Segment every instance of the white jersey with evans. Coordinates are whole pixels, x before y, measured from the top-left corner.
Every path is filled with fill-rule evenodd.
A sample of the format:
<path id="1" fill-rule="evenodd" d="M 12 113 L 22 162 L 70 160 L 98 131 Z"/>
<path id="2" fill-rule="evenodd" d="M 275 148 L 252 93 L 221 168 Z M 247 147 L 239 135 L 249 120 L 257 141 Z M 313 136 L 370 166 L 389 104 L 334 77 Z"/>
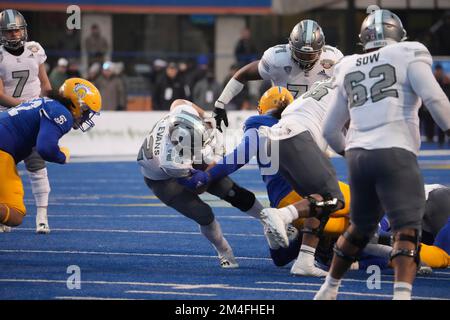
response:
<path id="1" fill-rule="evenodd" d="M 265 51 L 258 65 L 258 69 L 259 73 L 264 80 L 270 80 L 273 86 L 281 86 L 287 88 L 292 94 L 296 98 L 310 89 L 313 84 L 317 81 L 324 80 L 333 76 L 334 66 L 343 56 L 340 50 L 334 47 L 326 45 L 323 48 L 319 59 L 311 70 L 307 71 L 302 70 L 292 58 L 289 44 L 282 44 L 270 48 Z"/>
<path id="2" fill-rule="evenodd" d="M 41 45 L 37 42 L 32 41 L 24 43 L 24 51 L 21 55 L 17 56 L 11 54 L 2 46 L 0 46 L 0 77 L 3 82 L 5 94 L 23 100 L 31 100 L 39 97 L 41 92 L 41 85 L 39 77 L 39 66 L 46 61 L 47 57 L 45 52 Z M 4 107 L 0 106 L 0 109 L 5 109 Z"/>
<path id="3" fill-rule="evenodd" d="M 420 140 L 418 110 L 421 104 L 421 100 L 412 88 L 408 76 L 408 69 L 412 63 L 420 61 L 432 66 L 432 59 L 430 53 L 424 45 L 418 42 L 399 42 L 365 54 L 356 54 L 343 58 L 340 63 L 336 66 L 335 73 L 337 87 L 336 92 L 337 101 L 347 101 L 347 106 L 351 119 L 346 138 L 346 151 L 353 148 L 378 149 L 397 147 L 405 149 L 417 154 L 420 147 Z"/>
<path id="4" fill-rule="evenodd" d="M 187 112 L 199 116 L 198 112 L 190 105 L 184 104 L 176 107 L 170 111 L 170 113 L 157 122 L 144 141 L 138 156 L 138 162 L 141 167 L 141 173 L 150 180 L 164 180 L 188 176 L 192 167 L 192 161 L 175 161 L 171 160 L 173 145 L 170 140 L 169 129 L 167 121 L 172 115 L 183 112 Z"/>

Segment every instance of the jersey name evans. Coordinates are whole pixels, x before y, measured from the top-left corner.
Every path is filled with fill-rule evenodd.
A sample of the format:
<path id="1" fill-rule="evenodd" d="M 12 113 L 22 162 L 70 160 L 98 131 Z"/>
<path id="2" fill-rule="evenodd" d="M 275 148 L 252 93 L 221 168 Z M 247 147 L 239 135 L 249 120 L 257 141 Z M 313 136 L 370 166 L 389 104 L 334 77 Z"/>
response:
<path id="1" fill-rule="evenodd" d="M 161 146 L 161 142 L 163 138 L 163 135 L 165 131 L 166 126 L 160 126 L 157 131 L 156 134 L 156 138 L 155 145 L 154 149 L 153 154 L 158 156 L 160 153 Z"/>

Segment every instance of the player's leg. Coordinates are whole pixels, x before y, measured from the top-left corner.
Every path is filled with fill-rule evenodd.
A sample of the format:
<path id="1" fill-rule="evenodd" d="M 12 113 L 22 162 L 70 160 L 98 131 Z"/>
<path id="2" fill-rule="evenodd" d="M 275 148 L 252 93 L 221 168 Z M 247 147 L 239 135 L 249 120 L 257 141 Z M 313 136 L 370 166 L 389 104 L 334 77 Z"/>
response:
<path id="1" fill-rule="evenodd" d="M 375 185 L 376 182 L 375 177 L 376 173 L 367 162 L 368 151 L 360 149 L 352 149 L 346 153 L 346 157 L 348 165 L 350 187 L 352 198 L 350 209 L 351 224 L 342 236 L 340 236 L 334 248 L 334 253 L 328 276 L 314 299 L 323 300 L 336 299 L 341 280 L 345 273 L 349 268 L 353 262 L 355 262 L 364 248 L 368 243 L 377 229 L 377 225 L 383 214 L 379 201 Z"/>
<path id="2" fill-rule="evenodd" d="M 40 234 L 46 234 L 50 233 L 50 230 L 48 222 L 48 214 L 47 214 L 49 194 L 51 189 L 48 178 L 47 170 L 45 162 L 34 149 L 33 151 L 24 161 L 29 175 L 32 192 L 34 196 L 37 209 L 36 220 L 36 232 Z"/>
<path id="3" fill-rule="evenodd" d="M 302 245 L 298 259 L 291 269 L 291 273 L 298 275 L 304 275 L 323 276 L 327 274 L 314 266 L 314 254 L 321 235 L 331 213 L 344 207 L 344 199 L 339 187 L 335 171 L 330 161 L 323 153 L 314 141 L 309 132 L 304 132 L 289 139 L 281 140 L 279 145 L 280 165 L 280 171 L 296 192 L 303 196 L 314 194 L 321 195 L 315 198 L 320 201 L 325 196 L 338 200 L 332 210 L 313 210 L 314 206 L 314 202 L 311 198 L 303 200 L 294 205 L 288 206 L 280 211 L 270 210 L 274 213 L 268 216 L 271 218 L 275 216 L 275 219 L 269 219 L 269 222 L 274 220 L 278 225 L 280 220 L 286 223 L 290 222 L 304 215 L 308 217 L 304 222 Z M 286 237 L 286 234 L 281 234 L 282 239 Z M 276 219 L 277 215 L 280 219 Z"/>
<path id="4" fill-rule="evenodd" d="M 144 178 L 146 184 L 161 201 L 168 206 L 176 210 L 185 216 L 197 222 L 199 225 L 201 233 L 209 240 L 218 253 L 221 267 L 226 268 L 234 268 L 238 267 L 231 247 L 223 234 L 220 226 L 213 214 L 211 207 L 201 200 L 197 194 L 177 183 L 176 179 L 162 180 L 152 180 Z"/>
<path id="5" fill-rule="evenodd" d="M 417 269 L 420 263 L 420 258 L 419 254 L 421 229 L 423 217 L 425 210 L 425 194 L 423 186 L 423 179 L 418 165 L 416 156 L 412 153 L 403 149 L 395 148 L 389 150 L 379 150 L 379 175 L 377 179 L 377 191 L 382 205 L 386 212 L 392 228 L 394 241 L 393 248 L 391 255 L 391 262 L 395 272 L 394 295 L 394 299 L 411 299 L 412 285 L 416 275 Z"/>
<path id="6" fill-rule="evenodd" d="M 229 203 L 234 207 L 259 220 L 261 220 L 261 212 L 264 208 L 262 204 L 257 200 L 254 193 L 240 186 L 236 183 L 229 177 L 225 177 L 221 179 L 214 182 L 208 187 L 207 192 L 216 196 L 225 201 Z"/>
<path id="7" fill-rule="evenodd" d="M 0 224 L 9 227 L 14 227 L 20 225 L 26 213 L 26 209 L 23 200 L 24 192 L 22 183 L 13 158 L 7 153 L 0 150 Z"/>

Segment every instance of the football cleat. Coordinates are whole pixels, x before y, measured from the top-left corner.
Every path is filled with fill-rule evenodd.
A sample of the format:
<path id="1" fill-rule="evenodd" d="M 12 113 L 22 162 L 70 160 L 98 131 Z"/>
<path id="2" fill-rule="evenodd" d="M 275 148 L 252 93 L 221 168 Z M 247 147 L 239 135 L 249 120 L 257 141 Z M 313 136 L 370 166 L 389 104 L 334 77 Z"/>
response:
<path id="1" fill-rule="evenodd" d="M 309 265 L 305 263 L 304 264 L 305 260 L 301 259 L 296 259 L 295 263 L 293 264 L 291 268 L 290 273 L 295 276 L 304 276 L 319 277 L 323 277 L 327 276 L 328 273 L 314 265 Z"/>
<path id="2" fill-rule="evenodd" d="M 267 208 L 261 211 L 261 219 L 263 223 L 273 235 L 273 240 L 277 242 L 281 247 L 287 248 L 289 245 L 289 241 L 288 236 L 286 230 L 286 226 L 284 222 L 278 213 L 278 209 L 272 208 Z"/>
<path id="3" fill-rule="evenodd" d="M 219 255 L 220 262 L 220 266 L 225 269 L 227 269 L 238 268 L 239 266 L 233 254 L 230 254 L 226 256 Z"/>
<path id="4" fill-rule="evenodd" d="M 286 234 L 287 232 L 289 242 L 291 242 L 297 238 L 299 234 L 299 230 L 298 232 L 297 228 L 290 224 L 288 224 L 286 228 Z"/>
<path id="5" fill-rule="evenodd" d="M 337 300 L 338 289 L 330 289 L 326 287 L 326 283 L 324 283 L 321 287 L 320 289 L 315 295 L 313 300 Z"/>
<path id="6" fill-rule="evenodd" d="M 0 225 L 0 233 L 4 233 L 11 232 L 12 228 L 8 226 L 1 224 Z"/>
<path id="7" fill-rule="evenodd" d="M 264 226 L 264 234 L 268 243 L 270 249 L 274 250 L 278 250 L 280 247 L 277 240 L 276 240 L 274 235 L 271 231 L 267 226 Z"/>
<path id="8" fill-rule="evenodd" d="M 419 267 L 417 271 L 417 275 L 427 275 L 432 274 L 433 271 L 431 267 L 430 267 L 422 261 L 420 261 L 420 263 Z"/>
<path id="9" fill-rule="evenodd" d="M 39 234 L 49 234 L 50 232 L 50 230 L 48 222 L 47 210 L 45 209 L 38 209 L 36 217 L 36 233 Z"/>
<path id="10" fill-rule="evenodd" d="M 36 229 L 36 233 L 39 234 L 48 234 L 50 233 L 50 229 L 48 225 L 49 224 L 41 223 L 38 225 L 37 225 Z"/>

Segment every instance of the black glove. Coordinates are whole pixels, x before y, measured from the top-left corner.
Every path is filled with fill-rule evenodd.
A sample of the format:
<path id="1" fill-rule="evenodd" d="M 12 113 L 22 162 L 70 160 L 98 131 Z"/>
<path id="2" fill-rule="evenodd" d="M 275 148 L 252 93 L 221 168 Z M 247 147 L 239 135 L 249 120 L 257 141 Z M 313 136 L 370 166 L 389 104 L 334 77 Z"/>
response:
<path id="1" fill-rule="evenodd" d="M 215 118 L 216 122 L 216 127 L 222 132 L 221 124 L 222 120 L 227 128 L 228 126 L 228 120 L 226 110 L 223 108 L 221 108 L 215 107 L 213 111 L 214 112 L 213 117 Z"/>

